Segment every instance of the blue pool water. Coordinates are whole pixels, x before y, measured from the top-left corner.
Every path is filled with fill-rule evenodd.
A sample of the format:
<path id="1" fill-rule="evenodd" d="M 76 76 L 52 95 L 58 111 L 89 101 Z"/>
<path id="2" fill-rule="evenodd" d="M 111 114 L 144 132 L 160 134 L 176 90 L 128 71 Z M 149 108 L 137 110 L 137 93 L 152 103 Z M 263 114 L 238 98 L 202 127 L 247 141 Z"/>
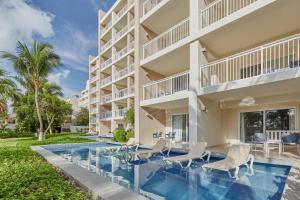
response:
<path id="1" fill-rule="evenodd" d="M 106 143 L 96 143 L 92 144 L 60 145 L 54 145 L 43 147 L 95 173 L 123 186 L 131 189 L 151 199 L 184 200 L 276 200 L 280 200 L 288 174 L 290 170 L 290 166 L 261 163 L 254 162 L 254 170 L 255 174 L 251 177 L 246 175 L 246 167 L 242 167 L 239 174 L 240 178 L 238 181 L 229 178 L 227 172 L 214 171 L 204 172 L 201 167 L 202 161 L 195 161 L 190 169 L 182 169 L 178 166 L 174 165 L 168 165 L 162 161 L 161 156 L 154 156 L 148 161 L 136 161 L 126 162 L 126 155 L 124 152 L 118 153 L 107 152 L 107 148 L 117 148 L 117 145 Z M 212 156 L 210 163 L 223 158 Z M 179 153 L 172 152 L 171 157 Z"/>

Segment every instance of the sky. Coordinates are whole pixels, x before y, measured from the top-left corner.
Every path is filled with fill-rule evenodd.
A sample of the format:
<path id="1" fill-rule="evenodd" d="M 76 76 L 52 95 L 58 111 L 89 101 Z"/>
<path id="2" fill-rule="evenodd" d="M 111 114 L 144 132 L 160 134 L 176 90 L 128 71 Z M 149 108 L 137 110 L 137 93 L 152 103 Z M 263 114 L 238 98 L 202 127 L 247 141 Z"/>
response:
<path id="1" fill-rule="evenodd" d="M 115 0 L 0 0 L 0 51 L 7 51 L 15 53 L 16 43 L 18 41 L 24 42 L 29 45 L 35 40 L 49 43 L 53 46 L 55 51 L 60 55 L 63 66 L 49 74 L 48 81 L 58 83 L 62 88 L 66 97 L 79 94 L 81 90 L 85 89 L 85 85 L 88 78 L 88 55 L 97 55 L 98 13 L 99 8 L 106 11 L 111 7 Z M 9 72 L 10 75 L 15 75 L 12 65 L 4 60 L 0 60 L 0 66 Z"/>

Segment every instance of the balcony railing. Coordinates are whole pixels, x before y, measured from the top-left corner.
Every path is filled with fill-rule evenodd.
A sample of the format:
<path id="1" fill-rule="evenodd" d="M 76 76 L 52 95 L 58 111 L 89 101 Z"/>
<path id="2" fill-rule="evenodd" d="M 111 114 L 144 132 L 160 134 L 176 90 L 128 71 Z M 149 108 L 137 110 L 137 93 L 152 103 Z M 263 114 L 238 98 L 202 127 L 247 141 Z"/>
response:
<path id="1" fill-rule="evenodd" d="M 91 124 L 96 124 L 96 119 L 95 118 L 91 118 L 89 122 Z"/>
<path id="2" fill-rule="evenodd" d="M 134 2 L 134 0 L 128 0 L 128 3 L 115 15 L 114 22 L 116 22 L 121 18 L 123 17 L 121 16 L 125 16 L 124 15 L 128 10 L 130 7 Z"/>
<path id="3" fill-rule="evenodd" d="M 92 77 L 90 80 L 91 83 L 97 80 L 98 78 L 97 74 L 96 76 Z"/>
<path id="4" fill-rule="evenodd" d="M 180 41 L 189 36 L 190 32 L 189 31 L 189 19 L 187 18 L 175 26 L 171 28 L 165 32 L 161 34 L 152 40 L 151 40 L 143 45 L 143 57 L 144 59 L 168 47 Z"/>
<path id="5" fill-rule="evenodd" d="M 108 119 L 112 118 L 112 112 L 111 111 L 107 111 L 105 112 L 101 112 L 100 115 L 100 119 Z"/>
<path id="6" fill-rule="evenodd" d="M 112 45 L 112 39 L 111 39 L 103 45 L 100 50 L 102 52 L 103 52 L 108 49 L 108 47 Z"/>
<path id="7" fill-rule="evenodd" d="M 125 108 L 123 109 L 119 109 L 115 110 L 115 117 L 119 118 L 120 117 L 124 117 L 127 111 L 127 109 Z"/>
<path id="8" fill-rule="evenodd" d="M 124 34 L 134 26 L 134 20 L 131 20 L 128 25 L 127 25 L 123 28 L 117 33 L 116 34 L 114 38 L 114 41 L 116 41 L 123 36 L 124 36 Z"/>
<path id="9" fill-rule="evenodd" d="M 90 103 L 93 104 L 97 103 L 98 102 L 97 98 L 91 98 L 91 99 Z"/>
<path id="10" fill-rule="evenodd" d="M 90 112 L 92 114 L 97 114 L 98 113 L 98 109 L 91 109 Z"/>
<path id="11" fill-rule="evenodd" d="M 216 0 L 205 8 L 200 11 L 200 28 L 204 28 L 228 16 L 235 12 L 240 10 L 245 7 L 250 5 L 259 0 Z"/>
<path id="12" fill-rule="evenodd" d="M 144 2 L 143 7 L 143 15 L 145 15 L 155 7 L 161 2 L 163 1 L 161 0 L 148 0 Z"/>
<path id="13" fill-rule="evenodd" d="M 298 34 L 293 36 L 279 40 L 269 44 L 261 46 L 239 54 L 228 57 L 224 59 L 213 62 L 203 66 L 201 66 L 200 72 L 200 76 L 201 80 L 200 83 L 202 88 L 205 87 L 227 83 L 233 81 L 244 79 L 257 76 L 269 74 L 280 71 L 280 70 L 298 67 L 300 66 L 300 34 Z"/>
<path id="14" fill-rule="evenodd" d="M 103 86 L 112 82 L 112 76 L 108 76 L 110 77 L 107 77 L 102 80 L 101 81 L 101 86 Z"/>
<path id="15" fill-rule="evenodd" d="M 130 66 L 115 72 L 115 78 L 113 79 L 117 80 L 122 78 L 123 77 L 124 77 L 129 74 L 133 72 L 134 70 L 134 63 L 130 65 Z"/>
<path id="16" fill-rule="evenodd" d="M 188 91 L 189 89 L 189 73 L 187 72 L 182 72 L 184 73 L 177 74 L 173 76 L 168 77 L 158 81 L 152 82 L 143 86 L 143 100 L 147 100 L 157 98 L 174 94 L 183 91 Z"/>
<path id="17" fill-rule="evenodd" d="M 119 59 L 125 55 L 134 48 L 134 41 L 130 43 L 129 46 L 124 47 L 124 48 L 117 52 L 115 54 L 114 60 L 118 60 Z"/>
<path id="18" fill-rule="evenodd" d="M 115 94 L 115 99 L 118 99 L 126 97 L 134 93 L 134 86 L 130 86 L 129 88 L 125 88 L 117 91 Z"/>
<path id="19" fill-rule="evenodd" d="M 97 91 L 97 87 L 95 86 L 96 87 L 91 87 L 90 89 L 90 93 L 93 93 Z"/>
<path id="20" fill-rule="evenodd" d="M 100 69 L 102 69 L 106 67 L 112 63 L 112 58 L 110 58 L 108 59 L 100 65 Z"/>
<path id="21" fill-rule="evenodd" d="M 106 26 L 102 28 L 101 35 L 105 33 L 107 30 L 108 32 L 108 28 L 109 30 L 112 26 L 112 22 L 111 21 L 107 24 L 106 25 Z"/>
<path id="22" fill-rule="evenodd" d="M 103 104 L 113 101 L 112 100 L 112 94 L 107 94 L 109 95 L 102 96 L 100 101 L 102 105 Z"/>

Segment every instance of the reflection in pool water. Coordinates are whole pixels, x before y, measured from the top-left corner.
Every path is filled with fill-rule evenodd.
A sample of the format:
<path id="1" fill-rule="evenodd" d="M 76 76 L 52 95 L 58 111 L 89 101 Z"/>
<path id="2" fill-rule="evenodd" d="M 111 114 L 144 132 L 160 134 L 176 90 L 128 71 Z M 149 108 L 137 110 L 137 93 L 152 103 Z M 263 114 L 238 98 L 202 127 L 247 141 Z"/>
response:
<path id="1" fill-rule="evenodd" d="M 255 173 L 252 177 L 246 176 L 246 167 L 242 167 L 240 171 L 240 179 L 237 181 L 229 178 L 227 172 L 214 171 L 204 172 L 201 167 L 202 161 L 195 161 L 192 167 L 188 169 L 181 169 L 179 166 L 169 165 L 163 162 L 161 156 L 157 155 L 146 161 L 136 161 L 126 162 L 127 159 L 126 152 L 121 152 L 117 153 L 110 150 L 118 148 L 116 145 L 105 143 L 95 143 L 93 144 L 55 145 L 46 146 L 45 148 L 63 157 L 68 160 L 77 164 L 101 176 L 106 177 L 106 179 L 128 188 L 151 199 L 202 200 L 267 200 L 265 199 L 274 200 L 281 199 L 281 197 L 288 174 L 290 170 L 290 166 L 279 165 L 260 163 L 254 163 L 254 169 Z M 218 157 L 211 157 L 210 163 L 222 159 Z M 170 156 L 177 155 L 174 151 Z"/>

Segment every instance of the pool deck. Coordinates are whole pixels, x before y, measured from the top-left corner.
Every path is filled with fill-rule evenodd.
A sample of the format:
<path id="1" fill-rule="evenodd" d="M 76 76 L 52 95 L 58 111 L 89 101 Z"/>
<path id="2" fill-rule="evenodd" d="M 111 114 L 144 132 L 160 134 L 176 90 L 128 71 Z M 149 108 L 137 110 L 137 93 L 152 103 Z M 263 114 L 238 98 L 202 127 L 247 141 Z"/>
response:
<path id="1" fill-rule="evenodd" d="M 123 187 L 115 183 L 110 182 L 103 177 L 97 175 L 75 164 L 70 162 L 59 156 L 45 149 L 40 146 L 32 146 L 31 149 L 39 154 L 45 158 L 49 163 L 58 168 L 69 178 L 74 181 L 89 192 L 94 199 L 117 200 L 131 200 L 133 199 L 138 200 L 142 200 L 146 199 L 146 198 Z"/>
<path id="2" fill-rule="evenodd" d="M 50 163 L 54 166 L 59 168 L 64 174 L 72 180 L 76 181 L 79 185 L 88 191 L 92 195 L 94 199 L 98 199 L 119 200 L 119 199 L 128 200 L 134 199 L 138 200 L 146 198 L 130 190 L 115 183 L 110 182 L 103 177 L 99 176 L 94 173 L 87 170 L 75 164 L 70 162 L 63 158 L 45 149 L 41 146 L 31 146 L 32 150 L 36 152 L 42 156 Z M 256 161 L 278 164 L 291 165 L 292 167 L 289 174 L 282 197 L 282 200 L 295 200 L 300 199 L 300 157 L 293 148 L 287 148 L 285 152 L 280 155 L 278 153 L 278 149 L 272 149 L 269 155 L 270 156 L 266 156 L 262 149 L 257 148 L 257 151 L 251 153 L 255 156 Z M 212 147 L 208 149 L 215 153 L 226 155 L 229 146 L 225 145 L 224 146 Z"/>

